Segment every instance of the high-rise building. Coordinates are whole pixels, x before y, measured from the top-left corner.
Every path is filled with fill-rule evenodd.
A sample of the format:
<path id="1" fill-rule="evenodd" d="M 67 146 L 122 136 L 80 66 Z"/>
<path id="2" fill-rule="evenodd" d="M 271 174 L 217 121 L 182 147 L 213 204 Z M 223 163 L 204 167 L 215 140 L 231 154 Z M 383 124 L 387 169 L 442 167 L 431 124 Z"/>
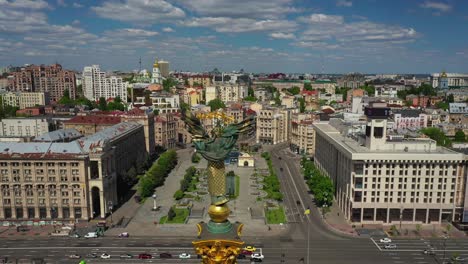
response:
<path id="1" fill-rule="evenodd" d="M 421 223 L 426 224 L 457 220 L 461 218 L 465 194 L 464 189 L 466 182 L 464 167 L 464 155 L 436 145 L 436 141 L 429 139 L 396 139 L 387 135 L 387 121 L 391 108 L 371 105 L 364 110 L 367 117 L 365 133 L 353 132 L 353 126 L 337 119 L 333 119 L 328 123 L 314 123 L 316 138 L 315 164 L 326 176 L 330 177 L 335 187 L 335 195 L 337 203 L 343 212 L 346 219 L 354 223 L 370 224 Z"/>
<path id="2" fill-rule="evenodd" d="M 84 96 L 90 100 L 94 101 L 98 101 L 102 97 L 106 99 L 120 97 L 124 103 L 127 101 L 127 83 L 123 81 L 121 77 L 111 76 L 107 77 L 105 72 L 101 72 L 99 65 L 93 65 L 84 67 L 82 81 Z"/>
<path id="3" fill-rule="evenodd" d="M 168 61 L 165 61 L 161 60 L 157 63 L 159 64 L 159 69 L 162 76 L 162 77 L 167 78 L 169 77 L 170 65 Z"/>
<path id="4" fill-rule="evenodd" d="M 162 79 L 161 72 L 159 66 L 158 60 L 156 58 L 155 61 L 153 65 L 152 78 L 151 83 L 156 84 L 162 85 Z"/>
<path id="5" fill-rule="evenodd" d="M 48 92 L 51 101 L 56 102 L 62 98 L 65 90 L 68 90 L 71 99 L 75 99 L 76 95 L 76 89 L 75 76 L 74 71 L 64 70 L 60 64 L 54 64 L 49 66 L 45 65 L 29 65 L 10 73 L 8 90 L 12 91 L 31 92 Z"/>
<path id="6" fill-rule="evenodd" d="M 256 125 L 257 129 L 256 136 L 256 142 L 263 144 L 278 144 L 287 141 L 289 136 L 289 125 L 290 113 L 289 109 L 268 107 L 260 110 L 257 114 L 257 120 Z"/>

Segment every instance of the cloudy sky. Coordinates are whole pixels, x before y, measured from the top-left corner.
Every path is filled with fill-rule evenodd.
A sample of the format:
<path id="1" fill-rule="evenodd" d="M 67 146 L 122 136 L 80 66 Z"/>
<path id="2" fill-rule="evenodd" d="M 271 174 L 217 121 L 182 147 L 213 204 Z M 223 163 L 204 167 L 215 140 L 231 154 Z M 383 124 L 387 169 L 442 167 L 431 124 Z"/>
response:
<path id="1" fill-rule="evenodd" d="M 138 60 L 141 55 L 143 68 L 149 68 L 155 57 L 171 62 L 171 69 L 199 71 L 210 70 L 217 66 L 220 70 L 229 71 L 242 69 L 253 72 L 310 72 L 345 73 L 349 72 L 384 73 L 427 73 L 445 70 L 453 72 L 468 72 L 468 1 L 463 0 L 247 0 L 26 0 L 0 0 L 0 66 L 59 62 L 67 68 L 81 70 L 84 65 L 99 64 L 106 70 L 127 70 L 138 69 Z"/>

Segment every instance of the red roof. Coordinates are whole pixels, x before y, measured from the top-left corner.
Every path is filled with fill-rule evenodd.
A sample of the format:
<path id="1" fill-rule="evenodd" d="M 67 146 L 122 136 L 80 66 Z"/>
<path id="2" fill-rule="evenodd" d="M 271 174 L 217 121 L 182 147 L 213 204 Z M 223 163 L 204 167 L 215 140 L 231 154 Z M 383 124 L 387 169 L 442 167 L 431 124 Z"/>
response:
<path id="1" fill-rule="evenodd" d="M 326 109 L 322 109 L 321 111 L 326 114 L 332 114 L 336 112 L 334 111 L 333 110 L 329 108 L 324 108 Z"/>
<path id="2" fill-rule="evenodd" d="M 316 90 L 310 90 L 312 91 L 307 90 L 303 90 L 301 93 L 301 94 L 306 95 L 317 95 L 318 93 L 318 91 Z"/>
<path id="3" fill-rule="evenodd" d="M 249 108 L 246 112 L 246 115 L 256 115 L 256 112 L 254 110 L 250 109 Z"/>
<path id="4" fill-rule="evenodd" d="M 64 122 L 65 123 L 78 124 L 117 124 L 121 122 L 121 118 L 119 117 L 111 116 L 89 115 L 91 116 L 76 116 L 73 118 L 69 120 Z"/>

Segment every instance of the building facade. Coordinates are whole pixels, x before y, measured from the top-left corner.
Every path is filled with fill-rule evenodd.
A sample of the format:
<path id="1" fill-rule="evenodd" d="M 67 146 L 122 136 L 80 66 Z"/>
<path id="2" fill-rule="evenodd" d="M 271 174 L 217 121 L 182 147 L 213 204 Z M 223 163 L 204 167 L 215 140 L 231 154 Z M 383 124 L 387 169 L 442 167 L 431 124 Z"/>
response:
<path id="1" fill-rule="evenodd" d="M 162 114 L 155 117 L 154 125 L 155 127 L 155 144 L 162 147 L 166 149 L 172 149 L 176 147 L 176 129 L 177 125 L 175 120 L 173 114 L 170 113 L 166 114 Z"/>
<path id="2" fill-rule="evenodd" d="M 395 130 L 400 129 L 415 129 L 417 130 L 428 127 L 428 116 L 423 111 L 414 109 L 403 109 L 401 110 L 396 110 L 393 112 L 394 120 L 394 128 Z"/>
<path id="3" fill-rule="evenodd" d="M 292 151 L 298 154 L 303 154 L 313 156 L 315 155 L 315 131 L 312 125 L 315 120 L 315 115 L 311 114 L 297 113 L 293 113 L 291 116 L 291 126 L 290 147 Z"/>
<path id="4" fill-rule="evenodd" d="M 425 224 L 434 223 L 440 223 L 444 220 L 453 221 L 460 218 L 461 214 L 460 210 L 463 206 L 465 178 L 464 174 L 463 155 L 441 147 L 437 147 L 435 141 L 428 139 L 401 140 L 393 141 L 387 139 L 386 132 L 386 125 L 389 109 L 385 108 L 377 109 L 366 110 L 367 117 L 366 136 L 362 137 L 358 135 L 344 135 L 338 128 L 327 123 L 318 123 L 313 125 L 316 131 L 316 149 L 315 164 L 334 182 L 336 200 L 346 219 L 354 223 L 372 224 L 419 223 Z"/>
<path id="5" fill-rule="evenodd" d="M 441 73 L 434 73 L 431 75 L 432 79 L 432 86 L 435 88 L 446 89 L 463 88 L 467 88 L 468 86 L 468 74 L 452 73 L 447 73 L 443 72 Z"/>
<path id="6" fill-rule="evenodd" d="M 257 114 L 256 131 L 256 143 L 267 144 L 277 144 L 288 141 L 289 136 L 289 127 L 290 111 L 286 109 L 280 108 L 265 108 L 260 110 Z"/>
<path id="7" fill-rule="evenodd" d="M 122 80 L 122 78 L 114 76 L 107 77 L 105 72 L 101 72 L 99 65 L 85 66 L 83 72 L 82 84 L 83 88 L 84 96 L 90 100 L 94 101 L 98 101 L 102 97 L 106 99 L 120 97 L 124 103 L 127 101 L 127 83 Z"/>
<path id="8" fill-rule="evenodd" d="M 45 133 L 49 132 L 49 127 L 50 121 L 45 118 L 5 118 L 0 121 L 0 137 L 11 137 L 34 136 L 38 136 Z"/>
<path id="9" fill-rule="evenodd" d="M 170 62 L 161 60 L 158 62 L 160 71 L 162 77 L 167 78 L 169 77 L 170 67 Z"/>
<path id="10" fill-rule="evenodd" d="M 206 88 L 206 103 L 216 98 L 218 98 L 225 103 L 232 102 L 241 102 L 243 98 L 247 96 L 247 87 L 235 83 L 219 82 L 215 82 L 214 85 Z"/>
<path id="11" fill-rule="evenodd" d="M 194 87 L 198 85 L 200 85 L 206 88 L 207 87 L 211 86 L 212 82 L 211 83 L 212 77 L 213 76 L 207 75 L 192 75 L 187 78 L 187 81 L 190 87 Z"/>
<path id="12" fill-rule="evenodd" d="M 50 100 L 49 93 L 39 92 L 8 92 L 0 95 L 2 98 L 2 105 L 8 105 L 13 107 L 17 107 L 20 109 L 24 109 L 30 107 L 40 106 L 44 106 L 50 104 Z"/>

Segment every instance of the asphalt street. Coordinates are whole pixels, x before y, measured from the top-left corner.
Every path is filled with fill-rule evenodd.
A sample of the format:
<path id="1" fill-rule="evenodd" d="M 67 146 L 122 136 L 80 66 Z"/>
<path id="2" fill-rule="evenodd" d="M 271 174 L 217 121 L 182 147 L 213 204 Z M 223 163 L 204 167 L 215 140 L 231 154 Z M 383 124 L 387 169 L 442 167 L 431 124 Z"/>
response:
<path id="1" fill-rule="evenodd" d="M 281 185 L 288 222 L 284 227 L 289 231 L 280 237 L 253 237 L 246 234 L 243 238 L 247 245 L 254 245 L 265 257 L 263 263 L 280 263 L 357 264 L 422 264 L 443 263 L 444 255 L 446 260 L 455 255 L 468 259 L 468 240 L 456 239 L 394 239 L 391 243 L 396 245 L 396 249 L 385 249 L 384 244 L 379 241 L 381 237 L 354 237 L 331 230 L 324 222 L 319 210 L 314 204 L 302 175 L 298 157 L 285 150 L 285 144 L 271 148 L 273 164 L 277 172 Z M 191 244 L 194 237 L 131 237 L 127 238 L 103 237 L 92 239 L 62 237 L 52 238 L 37 237 L 23 238 L 8 238 L 0 241 L 0 257 L 18 258 L 30 261 L 17 263 L 30 263 L 31 258 L 42 258 L 48 263 L 76 263 L 80 261 L 67 258 L 72 254 L 76 254 L 86 258 L 88 263 L 199 263 Z M 119 255 L 126 253 L 136 256 L 141 253 L 149 253 L 157 258 L 149 260 L 127 259 L 120 259 Z M 111 255 L 111 259 L 91 259 L 84 256 L 92 252 L 99 254 L 106 253 Z M 165 252 L 173 255 L 173 259 L 159 259 L 159 254 Z M 188 253 L 192 255 L 192 259 L 177 259 L 180 253 Z M 434 255 L 423 255 L 423 249 L 433 249 Z M 304 212 L 309 207 L 313 213 L 304 217 Z M 239 263 L 250 263 L 250 260 L 239 260 Z"/>

